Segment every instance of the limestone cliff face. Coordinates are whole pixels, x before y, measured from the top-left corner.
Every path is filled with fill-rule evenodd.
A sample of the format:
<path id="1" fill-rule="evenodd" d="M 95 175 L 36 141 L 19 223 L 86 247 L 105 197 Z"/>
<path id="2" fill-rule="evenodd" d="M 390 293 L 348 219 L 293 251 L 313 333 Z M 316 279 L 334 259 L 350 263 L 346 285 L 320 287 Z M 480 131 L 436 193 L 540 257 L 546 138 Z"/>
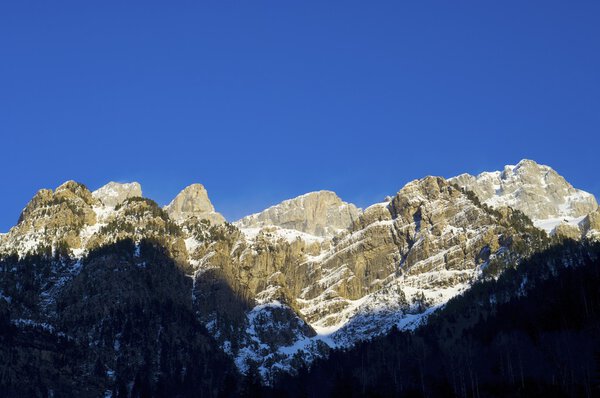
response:
<path id="1" fill-rule="evenodd" d="M 312 279 L 290 287 L 291 291 L 298 293 L 302 312 L 314 327 L 325 329 L 348 323 L 349 328 L 343 327 L 333 336 L 340 341 L 351 340 L 356 333 L 364 333 L 364 327 L 373 327 L 373 318 L 357 326 L 360 315 L 369 313 L 376 307 L 387 317 L 410 311 L 410 301 L 422 291 L 431 304 L 443 302 L 458 289 L 464 288 L 476 278 L 483 266 L 522 239 L 523 232 L 511 227 L 510 213 L 493 213 L 478 205 L 459 189 L 440 177 L 428 177 L 408 184 L 387 204 L 378 204 L 367 209 L 349 234 L 338 240 L 332 248 L 314 259 L 308 259 L 294 271 L 300 275 L 311 275 Z M 385 299 L 381 295 L 382 290 L 389 292 Z M 381 320 L 377 320 L 377 327 L 383 328 Z M 398 307 L 404 300 L 404 307 Z"/>
<path id="2" fill-rule="evenodd" d="M 593 195 L 580 190 L 576 189 L 554 170 L 548 166 L 538 164 L 531 160 L 523 160 L 515 166 L 506 166 L 502 172 L 485 172 L 475 176 L 464 174 L 449 180 L 474 192 L 482 202 L 492 206 L 508 206 L 521 211 L 534 220 L 543 220 L 564 217 L 570 217 L 575 218 L 585 216 L 596 209 L 598 205 Z"/>
<path id="3" fill-rule="evenodd" d="M 92 193 L 93 196 L 101 201 L 106 206 L 114 207 L 123 203 L 126 199 L 134 197 L 142 197 L 142 190 L 140 184 L 136 182 L 128 183 L 109 182 L 109 183 L 100 188 Z"/>
<path id="4" fill-rule="evenodd" d="M 311 282 L 310 276 L 298 274 L 297 265 L 305 261 L 307 256 L 318 254 L 327 243 L 312 236 L 307 240 L 302 239 L 303 235 L 297 235 L 292 239 L 278 227 L 265 226 L 250 237 L 232 224 L 212 225 L 192 219 L 182 224 L 182 230 L 188 237 L 186 241 L 191 262 L 198 271 L 194 274 L 196 303 L 199 315 L 223 346 L 228 348 L 238 359 L 243 369 L 247 360 L 257 361 L 268 369 L 288 366 L 294 356 L 290 354 L 281 354 L 279 350 L 296 342 L 314 336 L 315 332 L 300 312 L 296 293 L 290 290 L 290 286 Z M 238 299 L 217 298 L 230 291 Z M 315 350 L 322 345 L 314 343 Z"/>
<path id="5" fill-rule="evenodd" d="M 164 208 L 171 218 L 177 222 L 181 222 L 191 217 L 195 217 L 201 220 L 207 220 L 214 224 L 220 224 L 226 221 L 220 213 L 216 212 L 208 197 L 208 193 L 202 184 L 192 184 L 183 190 Z"/>
<path id="6" fill-rule="evenodd" d="M 288 200 L 284 201 L 261 212 L 244 218 L 235 223 L 239 228 L 248 228 L 268 226 L 278 226 L 282 228 L 295 230 L 318 236 L 331 236 L 350 227 L 360 214 L 360 210 L 352 204 L 344 202 L 332 191 L 319 191 L 310 193 Z"/>
<path id="7" fill-rule="evenodd" d="M 486 266 L 492 262 L 506 262 L 505 254 L 518 245 L 534 244 L 532 235 L 545 236 L 531 225 L 515 226 L 516 213 L 507 208 L 496 212 L 480 205 L 459 188 L 440 177 L 428 177 L 408 184 L 389 202 L 373 205 L 354 221 L 348 231 L 338 233 L 335 237 L 315 240 L 313 236 L 296 235 L 293 239 L 278 226 L 264 226 L 253 236 L 232 226 L 199 227 L 183 224 L 184 232 L 189 231 L 191 238 L 186 241 L 197 270 L 196 281 L 199 312 L 214 334 L 243 363 L 248 360 L 258 361 L 265 369 L 289 368 L 292 355 L 283 355 L 281 350 L 297 341 L 304 341 L 302 348 L 307 356 L 318 355 L 327 345 L 321 338 L 327 336 L 328 344 L 341 345 L 351 344 L 364 337 L 385 333 L 393 324 L 402 325 L 407 319 L 417 319 L 430 308 L 443 303 L 466 288 L 485 273 Z M 236 296 L 244 298 L 244 305 L 230 301 L 221 305 L 207 298 L 207 291 L 223 292 L 228 289 L 236 291 Z M 269 333 L 258 333 L 257 318 L 269 323 L 294 325 L 287 328 L 268 326 Z M 242 319 L 244 311 L 248 317 L 233 328 L 223 317 Z"/>

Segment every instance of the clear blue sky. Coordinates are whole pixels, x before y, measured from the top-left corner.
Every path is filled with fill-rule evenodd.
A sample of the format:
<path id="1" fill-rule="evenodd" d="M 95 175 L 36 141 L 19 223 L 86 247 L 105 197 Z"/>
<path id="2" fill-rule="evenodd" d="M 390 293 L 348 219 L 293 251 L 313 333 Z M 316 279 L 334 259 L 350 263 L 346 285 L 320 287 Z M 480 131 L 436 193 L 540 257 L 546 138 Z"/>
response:
<path id="1" fill-rule="evenodd" d="M 71 178 L 95 189 L 111 180 L 140 182 L 146 195 L 163 205 L 188 183 L 203 182 L 218 210 L 231 220 L 305 192 L 320 189 L 333 189 L 344 199 L 365 206 L 395 192 L 409 181 L 429 174 L 447 176 L 493 170 L 527 157 L 552 166 L 577 187 L 600 195 L 600 2 L 568 1 L 373 1 L 307 2 L 291 1 L 182 1 L 173 2 L 19 1 L 0 2 L 0 115 L 1 153 L 0 232 L 14 225 L 22 208 L 40 187 L 52 188 Z"/>

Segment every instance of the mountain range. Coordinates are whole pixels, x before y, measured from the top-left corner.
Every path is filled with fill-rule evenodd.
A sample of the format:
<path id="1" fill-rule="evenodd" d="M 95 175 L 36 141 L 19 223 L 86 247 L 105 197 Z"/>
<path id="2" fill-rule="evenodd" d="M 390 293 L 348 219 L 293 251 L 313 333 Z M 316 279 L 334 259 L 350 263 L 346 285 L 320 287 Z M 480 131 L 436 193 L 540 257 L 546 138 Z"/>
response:
<path id="1" fill-rule="evenodd" d="M 0 237 L 0 278 L 1 358 L 17 365 L 0 372 L 0 383 L 11 396 L 27 388 L 31 395 L 122 396 L 185 395 L 185 391 L 202 391 L 205 396 L 227 395 L 228 379 L 251 374 L 265 386 L 273 386 L 335 353 L 397 332 L 419 330 L 451 300 L 467 293 L 475 284 L 498 280 L 509 270 L 564 241 L 587 242 L 600 241 L 600 210 L 594 196 L 575 188 L 550 167 L 525 159 L 500 171 L 446 178 L 429 176 L 409 182 L 393 195 L 362 210 L 328 190 L 308 193 L 235 221 L 225 219 L 213 206 L 203 185 L 190 184 L 163 208 L 143 195 L 140 184 L 111 182 L 92 193 L 82 184 L 70 180 L 53 190 L 41 189 L 24 208 L 16 225 Z"/>

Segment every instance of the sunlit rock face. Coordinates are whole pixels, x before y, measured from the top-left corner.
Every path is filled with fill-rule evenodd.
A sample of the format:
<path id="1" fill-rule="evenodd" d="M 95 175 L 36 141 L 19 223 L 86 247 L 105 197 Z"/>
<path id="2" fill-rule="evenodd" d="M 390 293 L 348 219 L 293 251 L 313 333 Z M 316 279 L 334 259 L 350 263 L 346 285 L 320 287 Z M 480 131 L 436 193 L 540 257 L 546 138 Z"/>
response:
<path id="1" fill-rule="evenodd" d="M 586 238 L 596 240 L 600 240 L 600 207 L 593 212 L 587 215 L 579 224 L 580 228 L 583 232 Z"/>
<path id="2" fill-rule="evenodd" d="M 216 211 L 209 198 L 206 190 L 202 184 L 193 184 L 183 189 L 164 209 L 174 221 L 181 222 L 193 217 L 202 220 L 207 220 L 214 224 L 222 224 L 226 219 Z"/>
<path id="3" fill-rule="evenodd" d="M 92 209 L 101 204 L 84 185 L 69 180 L 54 190 L 46 189 L 39 190 L 22 212 L 17 223 L 4 238 L 2 242 L 2 252 L 14 252 L 24 254 L 40 251 L 52 251 L 58 247 L 66 247 L 76 249 L 83 247 L 80 234 L 86 227 L 96 224 L 97 220 L 96 214 Z"/>
<path id="4" fill-rule="evenodd" d="M 110 269 L 118 274 L 121 261 L 129 271 L 149 266 L 140 248 L 149 244 L 161 248 L 187 280 L 172 287 L 187 291 L 171 293 L 184 300 L 223 352 L 232 357 L 242 372 L 254 361 L 267 382 L 281 372 L 292 372 L 335 347 L 344 347 L 386 332 L 393 327 L 414 328 L 426 321 L 428 315 L 482 278 L 495 278 L 506 266 L 511 266 L 549 242 L 546 234 L 534 226 L 522 212 L 535 217 L 535 224 L 541 228 L 553 223 L 551 231 L 557 238 L 597 238 L 600 234 L 600 214 L 593 196 L 572 187 L 549 167 L 522 160 L 517 166 L 509 166 L 502 172 L 463 175 L 450 180 L 430 176 L 410 182 L 384 202 L 373 204 L 363 211 L 329 191 L 312 192 L 283 202 L 230 225 L 214 208 L 203 185 L 193 183 L 162 209 L 151 199 L 143 198 L 139 184 L 110 183 L 92 193 L 83 185 L 70 181 L 53 190 L 40 190 L 23 211 L 17 225 L 0 238 L 0 255 L 48 253 L 52 265 L 39 289 L 27 296 L 40 302 L 19 316 L 47 323 L 60 332 L 58 303 L 86 269 L 85 256 L 107 247 L 116 247 L 123 241 L 132 242 L 130 257 L 115 253 L 94 259 L 94 267 L 110 259 Z M 96 332 L 103 330 L 100 324 L 89 326 Z"/>
<path id="5" fill-rule="evenodd" d="M 240 220 L 235 224 L 241 228 L 248 228 L 268 226 L 276 226 L 286 229 L 294 230 L 322 237 L 331 236 L 350 227 L 358 218 L 361 210 L 352 204 L 344 202 L 332 191 L 318 191 L 309 193 L 283 202 L 256 214 L 251 215 Z"/>
<path id="6" fill-rule="evenodd" d="M 142 197 L 142 190 L 140 184 L 136 182 L 128 183 L 109 182 L 109 183 L 100 188 L 92 193 L 93 196 L 101 201 L 105 206 L 114 207 L 123 203 L 126 199 L 134 197 Z"/>
<path id="7" fill-rule="evenodd" d="M 584 217 L 597 209 L 598 205 L 594 196 L 586 192 L 576 189 L 554 170 L 548 166 L 538 164 L 531 160 L 522 160 L 515 166 L 505 166 L 504 171 L 484 172 L 476 176 L 465 174 L 449 179 L 450 181 L 475 193 L 480 201 L 493 207 L 509 206 L 524 213 L 533 220 L 536 225 L 550 233 L 554 233 L 554 229 L 561 224 L 566 224 L 557 230 L 563 234 L 570 229 L 568 225 L 577 227 Z"/>
<path id="8" fill-rule="evenodd" d="M 365 334 L 379 333 L 394 325 L 405 326 L 414 325 L 419 319 L 419 309 L 439 305 L 468 286 L 476 277 L 480 266 L 503 250 L 508 249 L 505 237 L 514 236 L 517 241 L 519 233 L 510 226 L 507 217 L 490 213 L 469 199 L 461 190 L 439 177 L 428 177 L 408 183 L 391 201 L 369 207 L 351 229 L 328 249 L 300 265 L 298 275 L 312 275 L 312 280 L 291 286 L 291 290 L 298 293 L 301 311 L 316 329 L 333 332 L 330 337 L 336 344 L 350 344 Z M 422 308 L 416 304 L 421 298 L 425 303 Z"/>

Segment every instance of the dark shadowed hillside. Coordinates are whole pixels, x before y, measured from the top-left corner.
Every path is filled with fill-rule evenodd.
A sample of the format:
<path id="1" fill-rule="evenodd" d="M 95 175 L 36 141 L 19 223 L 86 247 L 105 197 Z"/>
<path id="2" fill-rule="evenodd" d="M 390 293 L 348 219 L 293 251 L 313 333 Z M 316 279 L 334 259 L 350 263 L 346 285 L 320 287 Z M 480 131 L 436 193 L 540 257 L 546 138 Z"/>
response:
<path id="1" fill-rule="evenodd" d="M 98 397 L 109 393 L 116 397 L 177 396 L 217 397 L 231 389 L 235 390 L 239 375 L 232 362 L 218 347 L 192 311 L 191 281 L 169 257 L 163 248 L 153 242 L 143 241 L 136 246 L 130 239 L 92 251 L 79 265 L 81 270 L 56 298 L 56 303 L 37 299 L 41 285 L 58 263 L 69 264 L 74 260 L 41 257 L 9 258 L 0 262 L 3 291 L 11 295 L 11 303 L 0 299 L 0 396 L 14 397 L 31 396 L 47 396 Z M 55 305 L 54 319 L 44 320 L 43 308 Z M 8 272 L 8 267 L 16 268 L 19 272 Z"/>

